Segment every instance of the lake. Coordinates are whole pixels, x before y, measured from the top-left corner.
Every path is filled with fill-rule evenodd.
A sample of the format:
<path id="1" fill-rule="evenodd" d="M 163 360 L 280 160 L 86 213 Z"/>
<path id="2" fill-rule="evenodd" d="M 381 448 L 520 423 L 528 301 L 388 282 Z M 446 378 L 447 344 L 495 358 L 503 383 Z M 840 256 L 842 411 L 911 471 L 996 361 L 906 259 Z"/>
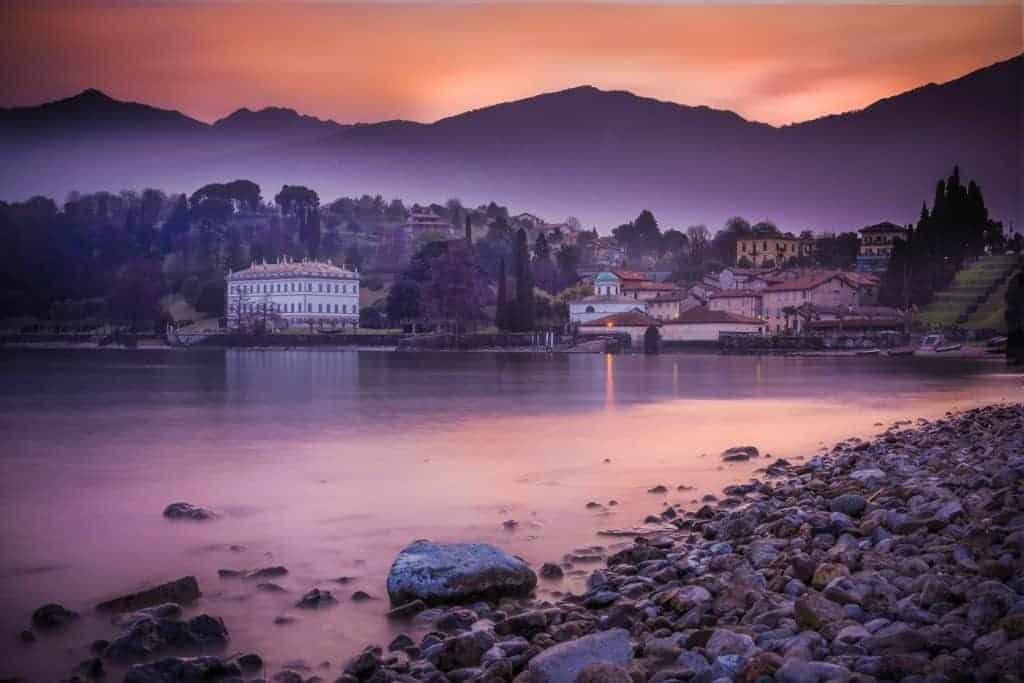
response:
<path id="1" fill-rule="evenodd" d="M 274 673 L 282 662 L 302 658 L 331 680 L 344 659 L 369 642 L 384 643 L 409 625 L 388 623 L 384 578 L 397 550 L 416 538 L 495 542 L 535 565 L 558 560 L 575 548 L 598 544 L 611 548 L 625 539 L 598 535 L 600 530 L 633 526 L 669 502 L 696 506 L 700 496 L 747 479 L 770 460 L 724 465 L 717 454 L 729 446 L 753 444 L 772 457 L 810 457 L 848 436 L 871 436 L 895 420 L 938 417 L 948 410 L 997 401 L 1020 401 L 1022 380 L 995 361 L 875 357 L 805 358 L 698 355 L 633 356 L 323 351 L 0 350 L 2 448 L 0 470 L 0 678 L 20 673 L 30 680 L 56 680 L 87 656 L 90 642 L 118 631 L 91 608 L 103 599 L 189 574 L 197 576 L 204 596 L 187 614 L 206 612 L 223 618 L 232 636 L 230 651 L 258 651 Z M 72 627 L 25 647 L 16 640 L 36 606 L 55 601 L 84 614 Z M 257 592 L 253 582 L 218 578 L 217 570 L 254 568 L 283 563 L 290 573 L 279 581 L 289 593 Z M 209 506 L 221 515 L 208 523 L 164 520 L 163 507 L 177 500 Z M 339 605 L 310 613 L 293 607 L 300 594 L 316 586 L 332 590 Z M 542 581 L 537 595 L 581 588 L 581 570 L 559 582 Z M 377 599 L 356 603 L 348 598 L 357 589 Z M 658 483 L 669 487 L 665 496 L 646 492 Z M 293 624 L 274 625 L 281 615 L 297 617 Z M 340 576 L 355 577 L 347 586 L 333 581 Z"/>

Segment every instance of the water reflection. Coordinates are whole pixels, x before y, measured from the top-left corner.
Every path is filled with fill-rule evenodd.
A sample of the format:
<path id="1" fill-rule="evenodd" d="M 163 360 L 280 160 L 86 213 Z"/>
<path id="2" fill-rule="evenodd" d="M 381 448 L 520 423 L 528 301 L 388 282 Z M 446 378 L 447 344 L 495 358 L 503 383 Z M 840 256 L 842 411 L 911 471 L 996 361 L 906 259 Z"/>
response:
<path id="1" fill-rule="evenodd" d="M 615 398 L 614 377 L 614 355 L 609 353 L 605 355 L 605 409 L 610 412 L 614 409 Z"/>
<path id="2" fill-rule="evenodd" d="M 271 626 L 275 616 L 291 611 L 295 594 L 344 574 L 359 576 L 356 588 L 383 596 L 383 578 L 395 551 L 417 537 L 495 541 L 539 565 L 576 546 L 603 541 L 592 534 L 603 527 L 632 525 L 662 503 L 645 492 L 654 484 L 697 486 L 693 498 L 748 475 L 758 463 L 721 469 L 716 452 L 746 442 L 787 458 L 814 454 L 820 442 L 876 431 L 875 422 L 940 414 L 953 407 L 1020 396 L 1020 379 L 994 364 L 881 358 L 759 358 L 704 355 L 663 356 L 355 353 L 333 351 L 35 352 L 0 351 L 6 390 L 0 397 L 0 427 L 6 439 L 0 460 L 0 633 L 17 633 L 37 605 L 56 600 L 84 612 L 101 597 L 187 574 L 197 574 L 205 595 L 203 609 L 226 618 L 234 650 L 257 649 L 273 665 L 287 658 L 346 654 L 370 641 L 385 641 L 390 633 L 383 600 L 354 605 L 348 601 L 282 630 Z M 68 657 L 46 657 L 49 648 L 11 650 L 13 639 L 0 640 L 0 678 L 15 660 L 33 680 L 58 680 L 83 657 L 87 628 L 111 628 L 91 623 L 61 646 Z M 217 568 L 254 566 L 271 562 L 289 566 L 288 596 L 254 595 L 217 577 Z M 174 499 L 212 505 L 225 514 L 211 525 L 168 524 L 159 512 Z M 587 500 L 620 501 L 607 516 L 585 509 Z M 515 533 L 500 526 L 508 517 L 521 521 Z"/>

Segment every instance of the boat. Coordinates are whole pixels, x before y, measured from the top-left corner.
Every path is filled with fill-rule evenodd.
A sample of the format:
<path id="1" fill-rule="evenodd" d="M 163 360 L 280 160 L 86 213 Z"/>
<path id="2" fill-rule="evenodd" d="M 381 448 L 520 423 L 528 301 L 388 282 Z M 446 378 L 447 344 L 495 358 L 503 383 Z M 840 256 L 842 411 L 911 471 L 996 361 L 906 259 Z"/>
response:
<path id="1" fill-rule="evenodd" d="M 1004 335 L 999 337 L 994 337 L 987 341 L 985 351 L 989 354 L 1005 354 L 1007 350 L 1007 345 L 1008 339 Z"/>
<path id="2" fill-rule="evenodd" d="M 907 348 L 903 349 L 890 349 L 885 353 L 889 356 L 911 356 L 915 354 L 915 350 L 911 348 Z"/>
<path id="3" fill-rule="evenodd" d="M 865 356 L 878 355 L 881 353 L 881 349 L 875 348 L 873 349 L 868 349 L 860 350 L 856 351 L 856 355 L 861 356 Z"/>
<path id="4" fill-rule="evenodd" d="M 962 344 L 946 342 L 942 334 L 930 334 L 923 338 L 917 353 L 926 354 L 932 354 L 947 353 L 962 348 Z"/>
<path id="5" fill-rule="evenodd" d="M 985 352 L 991 354 L 1005 354 L 1007 350 L 1007 346 L 1008 338 L 1004 336 L 998 336 L 987 340 Z"/>

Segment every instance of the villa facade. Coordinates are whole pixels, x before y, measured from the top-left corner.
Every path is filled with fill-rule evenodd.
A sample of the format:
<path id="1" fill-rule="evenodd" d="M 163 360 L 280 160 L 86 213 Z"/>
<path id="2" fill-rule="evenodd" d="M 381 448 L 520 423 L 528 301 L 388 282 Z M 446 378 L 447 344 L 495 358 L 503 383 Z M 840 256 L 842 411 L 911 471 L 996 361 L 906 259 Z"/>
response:
<path id="1" fill-rule="evenodd" d="M 569 303 L 570 322 L 577 325 L 615 314 L 636 311 L 645 312 L 645 303 L 623 295 L 622 290 L 622 280 L 614 273 L 606 271 L 598 274 L 594 279 L 594 294 Z"/>
<path id="2" fill-rule="evenodd" d="M 896 240 L 906 240 L 908 229 L 889 222 L 885 222 L 860 229 L 861 239 L 856 264 L 856 268 L 858 272 L 881 274 L 887 270 L 892 251 Z"/>
<path id="3" fill-rule="evenodd" d="M 236 328 L 262 322 L 269 327 L 279 328 L 302 324 L 336 327 L 359 327 L 359 277 L 356 271 L 326 262 L 285 260 L 274 263 L 256 263 L 245 269 L 230 273 L 226 279 L 226 313 L 229 327 Z"/>

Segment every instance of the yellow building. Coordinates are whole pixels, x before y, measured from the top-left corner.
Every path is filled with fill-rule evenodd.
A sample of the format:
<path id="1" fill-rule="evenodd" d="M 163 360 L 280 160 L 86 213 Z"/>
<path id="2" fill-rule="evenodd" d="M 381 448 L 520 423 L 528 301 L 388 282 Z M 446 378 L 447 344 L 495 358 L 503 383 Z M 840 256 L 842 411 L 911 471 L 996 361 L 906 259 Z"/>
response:
<path id="1" fill-rule="evenodd" d="M 781 267 L 788 261 L 799 256 L 799 239 L 791 235 L 775 234 L 742 238 L 737 241 L 736 252 L 737 265 L 745 259 L 757 268 L 770 267 Z"/>

